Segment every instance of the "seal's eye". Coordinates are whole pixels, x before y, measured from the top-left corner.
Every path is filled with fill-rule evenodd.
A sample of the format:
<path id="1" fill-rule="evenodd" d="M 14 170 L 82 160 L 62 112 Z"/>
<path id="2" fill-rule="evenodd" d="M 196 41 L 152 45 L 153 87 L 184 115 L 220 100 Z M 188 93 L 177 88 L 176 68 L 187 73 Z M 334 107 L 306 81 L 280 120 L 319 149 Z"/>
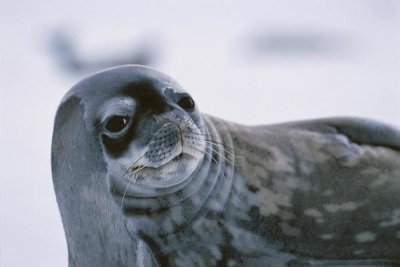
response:
<path id="1" fill-rule="evenodd" d="M 188 111 L 193 111 L 193 110 L 195 106 L 194 100 L 189 96 L 185 96 L 179 100 L 178 103 L 179 106 Z"/>
<path id="2" fill-rule="evenodd" d="M 106 125 L 106 129 L 109 131 L 114 133 L 119 132 L 125 128 L 128 122 L 128 118 L 129 117 L 116 115 L 117 116 L 112 116 L 108 121 Z"/>

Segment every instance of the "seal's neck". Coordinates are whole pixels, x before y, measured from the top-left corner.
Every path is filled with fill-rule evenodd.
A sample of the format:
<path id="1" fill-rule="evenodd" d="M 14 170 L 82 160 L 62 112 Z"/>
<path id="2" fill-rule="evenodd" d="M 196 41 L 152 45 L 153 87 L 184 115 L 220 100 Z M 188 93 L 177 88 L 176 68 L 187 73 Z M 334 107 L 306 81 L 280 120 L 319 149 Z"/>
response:
<path id="1" fill-rule="evenodd" d="M 217 212 L 225 210 L 227 201 L 230 196 L 237 165 L 237 158 L 230 131 L 226 121 L 219 119 L 215 119 L 211 116 L 203 115 L 204 119 L 207 125 L 208 132 L 207 145 L 207 158 L 210 158 L 210 172 L 208 175 L 208 180 L 213 180 L 215 183 L 210 196 L 207 200 L 206 204 L 207 208 Z"/>

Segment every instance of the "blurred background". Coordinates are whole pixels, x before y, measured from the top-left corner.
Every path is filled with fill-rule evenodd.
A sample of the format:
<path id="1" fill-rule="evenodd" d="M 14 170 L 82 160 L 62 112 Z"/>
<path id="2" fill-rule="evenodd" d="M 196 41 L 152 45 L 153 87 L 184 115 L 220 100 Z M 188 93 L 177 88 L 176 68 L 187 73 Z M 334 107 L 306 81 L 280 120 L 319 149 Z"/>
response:
<path id="1" fill-rule="evenodd" d="M 266 124 L 287 121 L 335 116 L 369 117 L 400 127 L 400 0 L 342 0 L 328 1 L 296 0 L 264 1 L 209 0 L 195 1 L 163 0 L 115 2 L 107 1 L 49 1 L 15 1 L 5 0 L 0 2 L 1 55 L 0 86 L 1 130 L 0 134 L 1 202 L 0 233 L 0 266 L 67 266 L 67 248 L 51 180 L 50 150 L 53 122 L 57 107 L 62 97 L 72 85 L 90 73 L 119 64 L 145 64 L 169 74 L 191 93 L 203 112 L 244 124 Z"/>

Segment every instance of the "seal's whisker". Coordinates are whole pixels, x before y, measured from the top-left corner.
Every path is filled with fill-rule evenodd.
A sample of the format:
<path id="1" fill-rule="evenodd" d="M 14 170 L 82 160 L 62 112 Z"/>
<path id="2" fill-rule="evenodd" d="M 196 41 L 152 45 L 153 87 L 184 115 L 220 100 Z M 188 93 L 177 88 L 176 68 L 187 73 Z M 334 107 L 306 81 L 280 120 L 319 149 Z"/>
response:
<path id="1" fill-rule="evenodd" d="M 231 157 L 240 159 L 241 157 L 240 155 L 236 155 L 233 151 L 231 151 L 225 147 L 224 146 L 222 143 L 215 142 L 210 140 L 204 140 L 206 144 L 213 145 L 215 145 L 221 148 L 224 152 L 225 153 L 231 156 Z"/>
<path id="2" fill-rule="evenodd" d="M 147 167 L 143 165 L 143 166 L 138 167 L 135 171 L 130 174 L 133 175 L 134 175 L 141 171 L 143 169 Z M 140 181 L 144 178 L 140 179 L 138 177 L 134 177 L 136 178 L 136 181 Z"/>
<path id="3" fill-rule="evenodd" d="M 219 155 L 225 160 L 229 163 L 234 166 L 240 166 L 234 162 L 226 157 L 223 153 L 223 151 L 227 151 L 227 150 L 222 149 L 222 151 L 219 151 L 215 149 L 211 146 L 209 146 L 210 149 Z M 234 154 L 229 154 L 232 156 L 234 156 Z"/>
<path id="4" fill-rule="evenodd" d="M 211 135 L 199 133 L 193 132 L 191 128 L 185 128 L 189 130 L 191 134 L 201 136 L 205 136 L 207 139 L 204 139 L 210 141 L 210 142 L 214 142 L 224 146 L 232 150 L 233 150 L 233 148 L 227 145 L 220 142 L 214 141 L 210 139 L 207 138 L 211 138 L 212 137 Z"/>
<path id="5" fill-rule="evenodd" d="M 185 129 L 189 130 L 191 134 L 201 136 L 203 136 L 207 138 L 202 140 L 208 142 L 210 142 L 223 146 L 225 150 L 233 155 L 233 151 L 234 149 L 231 147 L 223 143 L 211 140 L 212 139 L 208 139 L 212 137 L 211 135 L 194 132 L 193 131 L 193 127 L 189 127 L 194 123 L 189 123 L 188 121 L 187 125 L 190 126 L 185 128 Z M 205 123 L 202 127 L 198 127 L 195 125 L 197 128 L 201 128 L 206 126 Z M 233 150 L 231 151 L 228 151 L 227 149 Z"/>
<path id="6" fill-rule="evenodd" d="M 225 155 L 214 149 L 210 144 L 206 144 L 208 148 L 210 148 L 211 151 L 206 151 L 202 153 L 204 153 L 209 156 L 210 156 L 211 160 L 212 160 L 218 165 L 220 170 L 222 171 L 223 168 L 222 167 L 221 163 L 218 162 L 213 155 L 213 152 L 217 154 L 218 156 L 222 158 L 222 160 L 227 162 L 233 166 L 240 166 L 238 165 L 237 165 L 233 162 L 225 157 Z M 201 151 L 195 148 L 193 148 L 199 151 Z"/>
<path id="7" fill-rule="evenodd" d="M 138 162 L 140 160 L 147 154 L 145 153 L 140 157 L 134 162 L 133 161 L 133 165 L 132 163 L 124 173 L 122 176 L 123 179 L 127 174 L 128 172 L 132 171 L 135 166 Z"/>
<path id="8" fill-rule="evenodd" d="M 206 141 L 213 142 L 213 143 L 221 145 L 232 150 L 232 151 L 235 150 L 231 147 L 223 143 L 211 140 L 212 139 L 203 139 Z M 196 133 L 191 131 L 191 134 L 195 135 L 204 136 L 207 138 L 211 138 L 212 136 L 206 134 Z"/>
<path id="9" fill-rule="evenodd" d="M 213 150 L 211 151 L 205 151 L 204 153 L 209 156 L 210 156 L 211 160 L 215 162 L 219 168 L 223 176 L 224 176 L 224 174 L 222 166 L 214 157 L 212 152 Z M 223 158 L 225 156 L 222 156 L 218 154 L 219 156 Z M 198 150 L 197 148 L 196 150 Z"/>
<path id="10" fill-rule="evenodd" d="M 125 197 L 130 184 L 132 180 L 133 179 L 128 179 L 128 183 L 123 194 L 121 202 L 121 208 L 123 208 L 123 204 L 124 200 Z M 140 166 L 139 168 L 134 171 L 130 173 L 130 175 L 134 175 L 135 174 L 147 166 Z"/>
<path id="11" fill-rule="evenodd" d="M 225 147 L 226 146 L 222 143 L 217 142 L 210 140 L 203 139 L 203 140 L 206 144 L 210 145 L 210 148 L 212 148 L 212 145 L 216 145 L 222 149 L 224 153 L 225 153 L 231 156 L 231 157 L 240 158 L 242 158 L 241 157 L 237 155 L 236 156 L 234 152 L 229 150 L 228 148 L 230 148 L 229 146 Z"/>
<path id="12" fill-rule="evenodd" d="M 130 178 L 123 194 L 121 202 L 121 210 L 123 208 L 123 204 L 124 200 L 125 197 L 131 181 Z"/>
<path id="13" fill-rule="evenodd" d="M 220 172 L 222 173 L 222 177 L 226 177 L 225 172 L 223 170 L 222 164 L 217 161 L 213 155 L 212 151 L 213 151 L 219 155 L 222 159 L 231 164 L 234 166 L 235 166 L 231 161 L 227 160 L 227 158 L 223 155 L 220 154 L 214 150 L 213 150 L 211 146 L 210 145 L 207 147 L 210 147 L 211 151 L 207 151 L 211 158 L 211 160 L 212 160 L 216 163 L 219 168 Z"/>
<path id="14" fill-rule="evenodd" d="M 147 167 L 148 166 L 142 165 L 134 168 L 136 169 L 130 173 L 132 174 L 135 174 L 141 170 Z"/>
<path id="15" fill-rule="evenodd" d="M 235 153 L 234 152 L 227 149 L 227 148 L 231 149 L 230 147 L 226 146 L 222 143 L 217 142 L 210 140 L 205 140 L 207 139 L 203 140 L 207 143 L 212 144 L 214 144 L 221 147 L 224 151 L 233 156 L 240 157 L 240 156 L 235 155 Z"/>
<path id="16" fill-rule="evenodd" d="M 222 146 L 223 150 L 233 156 L 234 156 L 233 149 L 225 144 L 211 140 L 203 139 L 205 142 L 209 142 L 212 144 L 216 144 Z M 185 129 L 187 129 L 191 132 L 190 133 L 194 135 L 205 136 L 208 138 L 210 137 L 209 135 L 205 134 L 197 133 L 193 132 L 192 128 L 193 122 L 187 121 L 183 122 L 186 124 Z M 162 118 L 178 126 L 179 126 L 177 123 L 171 120 L 160 115 L 158 115 Z M 205 127 L 205 123 L 204 125 L 201 127 Z M 227 150 L 229 149 L 233 151 L 231 151 Z M 198 128 L 200 127 L 195 126 Z"/>

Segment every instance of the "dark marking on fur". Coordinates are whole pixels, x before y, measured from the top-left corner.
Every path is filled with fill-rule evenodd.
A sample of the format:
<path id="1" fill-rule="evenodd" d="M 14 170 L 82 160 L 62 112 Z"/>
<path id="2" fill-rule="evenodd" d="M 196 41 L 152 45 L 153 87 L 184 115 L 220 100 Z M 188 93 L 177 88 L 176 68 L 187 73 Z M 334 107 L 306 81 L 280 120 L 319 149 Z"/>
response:
<path id="1" fill-rule="evenodd" d="M 150 80 L 142 80 L 137 82 L 133 82 L 128 84 L 122 88 L 122 94 L 131 97 L 135 100 L 137 106 L 134 114 L 131 115 L 131 124 L 126 134 L 118 139 L 113 139 L 105 134 L 102 135 L 102 140 L 109 155 L 116 158 L 122 155 L 128 148 L 132 140 L 138 135 L 138 131 L 140 131 L 140 125 L 149 120 L 152 116 L 161 114 L 170 111 L 173 107 L 168 103 L 168 99 L 159 93 L 153 82 Z"/>
<path id="2" fill-rule="evenodd" d="M 260 189 L 259 188 L 255 186 L 250 184 L 246 184 L 246 186 L 251 192 L 255 193 L 259 191 Z"/>
<path id="3" fill-rule="evenodd" d="M 141 231 L 139 231 L 138 234 L 139 238 L 141 238 L 149 247 L 153 253 L 153 254 L 157 260 L 158 263 L 163 267 L 169 267 L 171 266 L 168 260 L 168 255 L 164 255 L 162 252 L 161 248 L 153 238 Z"/>

